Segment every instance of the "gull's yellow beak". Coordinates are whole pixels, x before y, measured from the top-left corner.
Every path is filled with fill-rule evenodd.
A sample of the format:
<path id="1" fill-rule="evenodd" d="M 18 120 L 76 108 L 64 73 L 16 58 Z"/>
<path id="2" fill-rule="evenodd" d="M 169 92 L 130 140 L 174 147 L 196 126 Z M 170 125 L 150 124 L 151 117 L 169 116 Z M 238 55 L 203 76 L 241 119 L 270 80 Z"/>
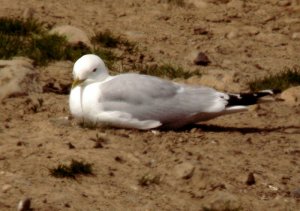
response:
<path id="1" fill-rule="evenodd" d="M 72 89 L 79 85 L 85 81 L 85 80 L 86 79 L 82 80 L 76 78 L 73 82 L 72 85 Z"/>

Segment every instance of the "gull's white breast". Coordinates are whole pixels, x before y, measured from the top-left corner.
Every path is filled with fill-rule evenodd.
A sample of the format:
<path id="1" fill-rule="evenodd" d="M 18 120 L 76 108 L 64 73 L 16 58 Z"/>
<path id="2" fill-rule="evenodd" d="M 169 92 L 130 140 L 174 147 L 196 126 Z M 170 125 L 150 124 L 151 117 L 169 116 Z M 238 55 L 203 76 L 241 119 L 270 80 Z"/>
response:
<path id="1" fill-rule="evenodd" d="M 70 94 L 69 103 L 71 113 L 75 118 L 82 119 L 82 120 L 96 122 L 97 120 L 97 114 L 98 114 L 102 111 L 102 107 L 100 101 L 99 101 L 102 95 L 101 96 L 100 84 L 102 83 L 97 82 L 96 83 L 92 83 L 85 86 L 78 86 L 72 89 Z"/>
<path id="2" fill-rule="evenodd" d="M 76 88 L 71 89 L 71 92 L 69 98 L 69 105 L 71 114 L 76 118 L 82 118 L 83 116 L 83 114 L 81 104 L 81 93 L 82 87 L 80 86 L 74 87 Z"/>

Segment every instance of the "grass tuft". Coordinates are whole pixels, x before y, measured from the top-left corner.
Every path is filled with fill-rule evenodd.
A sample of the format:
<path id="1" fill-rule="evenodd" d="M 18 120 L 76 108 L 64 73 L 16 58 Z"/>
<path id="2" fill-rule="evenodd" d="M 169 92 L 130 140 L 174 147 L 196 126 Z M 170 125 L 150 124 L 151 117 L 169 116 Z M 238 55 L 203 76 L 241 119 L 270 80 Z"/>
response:
<path id="1" fill-rule="evenodd" d="M 38 21 L 34 19 L 27 19 L 27 20 L 16 18 L 1 17 L 0 20 L 0 33 L 9 35 L 26 36 L 30 35 L 31 34 L 38 34 L 43 32 L 43 24 Z"/>
<path id="2" fill-rule="evenodd" d="M 165 65 L 155 66 L 146 66 L 142 67 L 140 73 L 143 74 L 161 77 L 166 77 L 171 79 L 178 78 L 182 78 L 186 79 L 192 76 L 197 75 L 201 75 L 199 72 L 193 73 L 186 71 L 181 67 L 175 67 L 169 64 L 163 64 Z"/>
<path id="3" fill-rule="evenodd" d="M 251 91 L 256 91 L 268 89 L 273 89 L 277 90 L 282 91 L 290 87 L 300 85 L 300 66 L 295 66 L 291 68 L 287 68 L 283 71 L 279 73 L 273 75 L 267 76 L 261 79 L 257 79 L 250 82 L 248 84 Z"/>
<path id="4" fill-rule="evenodd" d="M 0 18 L 0 59 L 9 59 L 15 56 L 24 56 L 28 57 L 34 61 L 34 65 L 39 66 L 43 66 L 53 61 L 66 60 L 76 61 L 80 57 L 85 54 L 94 53 L 100 56 L 105 62 L 110 69 L 116 58 L 115 54 L 109 50 L 97 47 L 91 48 L 82 43 L 80 43 L 73 45 L 69 44 L 64 36 L 54 34 L 50 34 L 46 31 L 43 30 L 43 25 L 37 21 L 30 19 L 26 20 L 15 18 Z M 129 45 L 131 44 L 126 44 L 127 42 L 123 40 L 122 45 Z"/>
<path id="5" fill-rule="evenodd" d="M 118 45 L 122 43 L 121 40 L 119 36 L 117 37 L 113 35 L 110 31 L 107 30 L 103 32 L 99 32 L 93 37 L 92 38 L 92 43 L 101 45 L 102 46 L 108 48 L 116 48 Z"/>
<path id="6" fill-rule="evenodd" d="M 52 35 L 44 34 L 46 35 L 36 37 L 32 37 L 32 38 L 29 43 L 27 48 L 26 49 L 25 48 L 23 53 L 33 60 L 35 65 L 45 65 L 49 63 L 51 61 L 64 59 L 65 51 L 67 44 L 67 42 L 65 38 L 61 36 L 57 35 Z"/>
<path id="7" fill-rule="evenodd" d="M 8 35 L 0 33 L 0 58 L 7 59 L 20 54 L 24 40 L 23 37 L 12 35 Z"/>
<path id="8" fill-rule="evenodd" d="M 103 32 L 97 32 L 96 35 L 91 38 L 91 40 L 93 44 L 97 44 L 103 47 L 108 48 L 118 48 L 116 47 L 124 48 L 128 51 L 132 51 L 135 47 L 135 44 L 128 41 L 120 36 L 116 36 L 112 34 L 109 30 L 107 30 Z"/>
<path id="9" fill-rule="evenodd" d="M 88 163 L 85 163 L 80 161 L 72 160 L 71 164 L 69 166 L 61 164 L 58 165 L 58 167 L 50 169 L 49 168 L 50 174 L 50 175 L 55 177 L 62 178 L 67 178 L 76 179 L 76 176 L 79 175 L 93 175 L 92 170 L 92 164 Z"/>

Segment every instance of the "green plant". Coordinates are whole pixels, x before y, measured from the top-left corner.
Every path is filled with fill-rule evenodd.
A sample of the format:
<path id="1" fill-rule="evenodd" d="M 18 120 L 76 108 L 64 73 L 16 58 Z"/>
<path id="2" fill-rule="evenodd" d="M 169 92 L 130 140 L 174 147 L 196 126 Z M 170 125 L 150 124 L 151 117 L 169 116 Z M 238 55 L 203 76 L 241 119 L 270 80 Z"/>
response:
<path id="1" fill-rule="evenodd" d="M 50 34 L 43 30 L 43 24 L 36 20 L 30 19 L 26 20 L 15 18 L 0 18 L 0 58 L 8 59 L 14 56 L 26 56 L 30 58 L 34 61 L 34 65 L 40 66 L 47 65 L 50 61 L 65 60 L 69 60 L 74 61 L 84 54 L 91 53 L 94 51 L 91 49 L 82 43 L 79 43 L 75 45 L 72 45 L 68 43 L 65 37 L 55 34 Z"/>
<path id="2" fill-rule="evenodd" d="M 21 53 L 24 40 L 24 38 L 20 36 L 10 35 L 8 35 L 0 33 L 0 58 L 7 59 L 8 59 Z"/>
<path id="3" fill-rule="evenodd" d="M 85 163 L 80 161 L 72 160 L 71 164 L 70 165 L 66 165 L 60 164 L 55 168 L 49 169 L 50 173 L 50 175 L 55 177 L 62 178 L 69 178 L 76 179 L 76 176 L 79 175 L 93 175 L 92 170 L 92 164 L 88 163 Z"/>
<path id="4" fill-rule="evenodd" d="M 281 72 L 271 75 L 265 77 L 261 79 L 256 79 L 248 83 L 249 87 L 252 91 L 257 91 L 267 89 L 275 89 L 281 91 L 282 91 L 290 87 L 300 85 L 300 66 L 295 66 L 291 68 L 287 68 Z"/>
<path id="5" fill-rule="evenodd" d="M 35 37 L 35 36 L 31 38 L 26 48 L 23 53 L 33 60 L 35 65 L 45 65 L 49 63 L 51 61 L 64 59 L 65 51 L 67 44 L 67 42 L 65 38 L 61 36 L 55 34 L 53 35 L 46 34 L 44 35 Z"/>
<path id="6" fill-rule="evenodd" d="M 91 38 L 92 43 L 96 45 L 98 44 L 99 45 L 106 48 L 115 48 L 119 47 L 121 48 L 125 48 L 125 50 L 130 52 L 131 51 L 135 48 L 135 44 L 132 43 L 125 39 L 120 36 L 116 36 L 112 34 L 109 30 L 107 30 L 103 32 L 97 32 L 96 35 Z"/>
<path id="7" fill-rule="evenodd" d="M 18 18 L 14 18 L 2 17 L 0 19 L 0 33 L 6 34 L 8 35 L 27 36 L 33 34 L 39 34 L 43 32 L 43 23 L 40 22 L 35 19 L 28 19 L 26 20 Z"/>
<path id="8" fill-rule="evenodd" d="M 107 30 L 103 32 L 99 32 L 93 37 L 92 38 L 92 43 L 101 45 L 102 46 L 108 48 L 116 48 L 118 45 L 122 43 L 120 37 L 117 37 L 112 34 L 109 30 Z"/>

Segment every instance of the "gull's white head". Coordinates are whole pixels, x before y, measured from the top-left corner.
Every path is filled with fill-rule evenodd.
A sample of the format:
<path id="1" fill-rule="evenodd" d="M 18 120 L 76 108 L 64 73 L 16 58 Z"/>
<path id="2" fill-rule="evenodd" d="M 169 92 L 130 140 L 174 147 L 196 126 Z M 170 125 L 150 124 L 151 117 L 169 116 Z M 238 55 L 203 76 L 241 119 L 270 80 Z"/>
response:
<path id="1" fill-rule="evenodd" d="M 72 89 L 73 88 L 82 83 L 85 81 L 99 81 L 103 80 L 107 77 L 109 76 L 108 73 L 107 69 L 104 63 L 100 57 L 96 55 L 92 54 L 87 54 L 78 59 L 75 63 L 73 69 L 73 75 L 74 81 L 72 85 Z"/>

